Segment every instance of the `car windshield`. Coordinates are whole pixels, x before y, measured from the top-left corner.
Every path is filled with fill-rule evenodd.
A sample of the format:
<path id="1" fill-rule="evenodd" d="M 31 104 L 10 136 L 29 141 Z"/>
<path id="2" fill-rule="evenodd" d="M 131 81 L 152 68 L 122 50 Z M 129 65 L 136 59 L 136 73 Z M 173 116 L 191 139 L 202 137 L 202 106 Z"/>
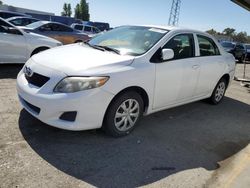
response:
<path id="1" fill-rule="evenodd" d="M 108 47 L 120 52 L 121 55 L 131 55 L 135 56 L 144 54 L 146 52 L 154 46 L 168 31 L 168 30 L 151 27 L 137 26 L 121 26 L 105 33 L 97 36 L 90 40 L 89 43 L 92 46 L 99 46 Z"/>
<path id="2" fill-rule="evenodd" d="M 26 26 L 28 28 L 34 29 L 39 27 L 45 24 L 43 23 L 45 22 L 39 21 L 37 22 L 35 22 Z"/>
<path id="3" fill-rule="evenodd" d="M 235 46 L 236 45 L 230 42 L 222 42 L 221 45 L 226 48 L 234 48 Z"/>

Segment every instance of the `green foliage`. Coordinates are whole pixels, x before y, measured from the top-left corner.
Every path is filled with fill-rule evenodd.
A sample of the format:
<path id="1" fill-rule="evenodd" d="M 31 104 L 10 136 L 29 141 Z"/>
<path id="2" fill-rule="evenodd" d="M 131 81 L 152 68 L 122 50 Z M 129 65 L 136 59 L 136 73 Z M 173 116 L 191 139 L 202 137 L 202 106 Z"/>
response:
<path id="1" fill-rule="evenodd" d="M 89 21 L 90 17 L 89 10 L 89 4 L 85 1 L 87 0 L 81 0 L 80 3 L 77 4 L 75 10 L 75 18 L 80 19 L 84 21 Z"/>
<path id="2" fill-rule="evenodd" d="M 225 28 L 222 33 L 215 31 L 217 30 L 211 29 L 207 31 L 206 32 L 217 37 L 219 36 L 226 37 L 234 41 L 235 42 L 246 43 L 250 43 L 250 36 L 245 32 L 241 32 L 237 33 L 236 30 L 237 29 L 231 28 Z"/>
<path id="3" fill-rule="evenodd" d="M 61 14 L 62 16 L 66 16 L 71 17 L 72 13 L 71 4 L 69 3 L 70 4 L 64 3 L 63 8 L 63 12 Z"/>

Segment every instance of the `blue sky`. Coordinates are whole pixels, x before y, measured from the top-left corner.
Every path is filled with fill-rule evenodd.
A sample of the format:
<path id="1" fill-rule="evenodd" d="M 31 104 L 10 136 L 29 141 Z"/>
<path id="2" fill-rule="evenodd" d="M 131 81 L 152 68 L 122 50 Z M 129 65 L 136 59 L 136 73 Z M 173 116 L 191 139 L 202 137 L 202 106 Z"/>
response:
<path id="1" fill-rule="evenodd" d="M 168 21 L 172 0 L 123 0 L 125 1 L 117 0 L 88 0 L 90 7 L 91 21 L 100 21 L 109 22 L 113 27 L 125 24 L 142 24 L 165 25 L 169 22 Z M 250 12 L 247 11 L 228 0 L 182 0 L 180 19 L 179 26 L 203 30 L 207 30 L 214 27 L 216 30 L 221 31 L 226 27 L 231 27 L 236 28 L 237 31 L 247 31 L 250 36 Z M 79 0 L 1 0 L 6 4 L 44 11 L 53 12 L 57 14 L 60 14 L 64 2 L 71 3 L 73 8 Z"/>

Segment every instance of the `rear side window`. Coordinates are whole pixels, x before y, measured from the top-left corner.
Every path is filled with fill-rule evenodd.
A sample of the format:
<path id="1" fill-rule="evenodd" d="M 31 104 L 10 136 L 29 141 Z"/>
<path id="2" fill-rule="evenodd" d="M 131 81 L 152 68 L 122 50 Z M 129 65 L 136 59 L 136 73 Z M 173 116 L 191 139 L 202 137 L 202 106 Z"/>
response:
<path id="1" fill-rule="evenodd" d="M 214 41 L 208 37 L 199 35 L 197 35 L 200 51 L 200 56 L 213 56 L 220 55 L 219 49 L 218 48 Z"/>
<path id="2" fill-rule="evenodd" d="M 84 31 L 89 32 L 91 32 L 91 27 L 85 26 Z"/>

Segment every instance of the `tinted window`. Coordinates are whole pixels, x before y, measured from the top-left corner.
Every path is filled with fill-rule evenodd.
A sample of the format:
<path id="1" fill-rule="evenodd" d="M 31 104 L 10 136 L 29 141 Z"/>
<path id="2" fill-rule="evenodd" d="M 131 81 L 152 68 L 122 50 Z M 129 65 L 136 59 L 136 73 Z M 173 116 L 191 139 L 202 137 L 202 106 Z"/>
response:
<path id="1" fill-rule="evenodd" d="M 178 35 L 171 39 L 163 48 L 164 49 L 172 49 L 174 52 L 174 59 L 181 59 L 194 57 L 195 53 L 194 48 L 194 42 L 193 35 L 191 34 L 180 34 L 182 35 Z"/>
<path id="2" fill-rule="evenodd" d="M 0 21 L 0 26 L 8 27 L 12 27 L 12 26 L 5 22 L 1 20 Z"/>
<path id="3" fill-rule="evenodd" d="M 218 48 L 213 40 L 209 38 L 204 36 L 198 35 L 197 38 L 198 36 L 198 40 L 200 51 L 200 56 L 211 56 L 220 55 L 219 49 Z"/>
<path id="4" fill-rule="evenodd" d="M 11 22 L 11 23 L 17 26 L 22 26 L 22 20 L 20 19 L 16 19 L 9 22 Z"/>
<path id="5" fill-rule="evenodd" d="M 75 25 L 74 29 L 75 28 L 77 30 L 78 30 L 82 31 L 83 29 L 83 25 Z"/>
<path id="6" fill-rule="evenodd" d="M 72 32 L 73 31 L 72 28 L 62 25 L 58 24 L 51 24 L 52 31 L 63 32 Z"/>
<path id="7" fill-rule="evenodd" d="M 87 26 L 85 26 L 84 31 L 89 32 L 91 32 L 91 27 Z"/>

